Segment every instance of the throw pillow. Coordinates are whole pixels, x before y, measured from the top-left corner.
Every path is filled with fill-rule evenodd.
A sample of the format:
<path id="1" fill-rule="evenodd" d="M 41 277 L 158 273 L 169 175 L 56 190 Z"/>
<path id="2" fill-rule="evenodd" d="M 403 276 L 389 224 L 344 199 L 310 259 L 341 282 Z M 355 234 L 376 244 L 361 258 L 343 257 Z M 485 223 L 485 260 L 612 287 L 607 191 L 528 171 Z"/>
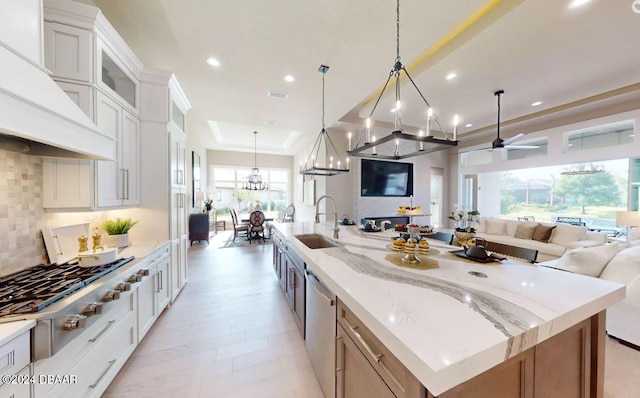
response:
<path id="1" fill-rule="evenodd" d="M 552 244 L 553 243 L 560 245 L 565 245 L 569 243 L 584 240 L 586 239 L 588 230 L 586 226 L 577 226 L 566 224 L 559 223 L 555 226 L 557 227 L 554 231 L 550 240 Z"/>
<path id="2" fill-rule="evenodd" d="M 525 239 L 531 240 L 533 236 L 535 230 L 537 226 L 535 225 L 530 225 L 522 224 L 517 226 L 514 237 L 516 238 Z"/>
<path id="3" fill-rule="evenodd" d="M 506 222 L 502 220 L 490 220 L 489 219 L 485 220 L 485 224 L 486 222 L 485 232 L 486 234 L 497 235 L 505 235 L 506 231 Z"/>
<path id="4" fill-rule="evenodd" d="M 599 277 L 603 270 L 609 262 L 618 252 L 618 245 L 604 245 L 595 247 L 573 249 L 565 252 L 554 267 L 571 272 L 595 277 Z"/>
<path id="5" fill-rule="evenodd" d="M 621 251 L 616 254 L 607 265 L 600 275 L 600 278 L 606 280 L 627 285 L 631 283 L 640 273 L 640 247 L 636 246 Z"/>
<path id="6" fill-rule="evenodd" d="M 541 242 L 548 243 L 554 228 L 558 227 L 556 226 L 548 226 L 540 224 L 538 224 L 535 228 L 532 237 L 533 240 L 536 240 Z"/>

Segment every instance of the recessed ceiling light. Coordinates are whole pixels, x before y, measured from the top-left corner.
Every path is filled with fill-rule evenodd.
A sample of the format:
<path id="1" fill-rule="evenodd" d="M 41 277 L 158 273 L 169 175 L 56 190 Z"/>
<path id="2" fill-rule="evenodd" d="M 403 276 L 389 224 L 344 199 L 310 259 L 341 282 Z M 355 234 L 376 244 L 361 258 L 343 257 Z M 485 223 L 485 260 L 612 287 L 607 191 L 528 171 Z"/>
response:
<path id="1" fill-rule="evenodd" d="M 295 79 L 292 75 L 286 75 L 284 78 L 284 80 L 288 82 L 292 82 L 296 80 Z"/>
<path id="2" fill-rule="evenodd" d="M 266 120 L 268 121 L 264 121 L 265 126 L 271 127 L 275 127 L 277 124 L 278 123 L 274 121 L 270 121 Z"/>
<path id="3" fill-rule="evenodd" d="M 568 6 L 569 9 L 572 9 L 577 8 L 591 1 L 592 0 L 571 0 Z"/>
<path id="4" fill-rule="evenodd" d="M 218 67 L 220 66 L 220 62 L 216 59 L 212 57 L 208 57 L 210 58 L 207 58 L 206 62 L 210 65 L 214 67 Z"/>
<path id="5" fill-rule="evenodd" d="M 446 77 L 446 80 L 451 80 L 458 76 L 457 75 L 455 72 L 453 72 L 449 73 Z"/>
<path id="6" fill-rule="evenodd" d="M 468 128 L 473 126 L 473 124 L 469 123 L 464 126 Z"/>
<path id="7" fill-rule="evenodd" d="M 538 101 L 534 102 L 530 105 L 533 107 L 535 107 L 541 105 L 542 103 L 541 101 Z"/>

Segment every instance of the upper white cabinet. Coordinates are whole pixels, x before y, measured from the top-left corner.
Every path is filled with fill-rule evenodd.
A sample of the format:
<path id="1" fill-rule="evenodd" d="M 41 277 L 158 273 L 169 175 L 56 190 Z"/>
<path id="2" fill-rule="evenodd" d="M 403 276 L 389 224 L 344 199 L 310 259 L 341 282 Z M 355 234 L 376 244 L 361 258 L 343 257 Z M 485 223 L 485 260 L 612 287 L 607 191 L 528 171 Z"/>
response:
<path id="1" fill-rule="evenodd" d="M 58 84 L 94 122 L 103 133 L 118 141 L 113 156 L 117 161 L 75 161 L 67 162 L 56 159 L 44 159 L 43 172 L 46 177 L 43 187 L 43 206 L 49 210 L 87 210 L 140 205 L 140 145 L 139 78 L 143 66 L 97 8 L 67 0 L 44 0 L 44 45 L 45 65 L 53 74 L 53 78 Z"/>
<path id="2" fill-rule="evenodd" d="M 139 204 L 139 155 L 140 149 L 139 126 L 139 120 L 120 105 L 102 93 L 98 91 L 97 100 L 96 124 L 102 131 L 117 139 L 118 143 L 116 156 L 118 160 L 114 162 L 110 161 L 97 161 L 97 207 L 111 207 L 125 205 L 134 205 Z"/>
<path id="3" fill-rule="evenodd" d="M 55 77 L 80 81 L 90 83 L 92 74 L 93 48 L 92 32 L 75 27 L 53 22 L 47 22 L 44 26 L 44 38 L 45 66 L 52 72 Z"/>

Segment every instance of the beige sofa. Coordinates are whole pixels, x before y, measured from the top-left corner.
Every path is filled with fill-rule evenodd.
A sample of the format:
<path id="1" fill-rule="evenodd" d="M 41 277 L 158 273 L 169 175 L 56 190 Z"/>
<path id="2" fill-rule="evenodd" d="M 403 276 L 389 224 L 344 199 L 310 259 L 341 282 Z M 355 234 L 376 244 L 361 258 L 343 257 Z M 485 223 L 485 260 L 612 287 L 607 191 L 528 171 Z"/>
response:
<path id="1" fill-rule="evenodd" d="M 481 217 L 477 228 L 477 236 L 488 241 L 537 250 L 538 250 L 538 262 L 556 259 L 562 256 L 568 250 L 583 247 L 592 247 L 606 244 L 607 234 L 588 231 L 586 227 L 557 223 L 540 223 L 533 221 L 520 221 Z M 531 236 L 522 232 L 534 230 L 538 224 L 550 227 L 555 226 L 552 231 L 548 242 L 531 239 Z"/>

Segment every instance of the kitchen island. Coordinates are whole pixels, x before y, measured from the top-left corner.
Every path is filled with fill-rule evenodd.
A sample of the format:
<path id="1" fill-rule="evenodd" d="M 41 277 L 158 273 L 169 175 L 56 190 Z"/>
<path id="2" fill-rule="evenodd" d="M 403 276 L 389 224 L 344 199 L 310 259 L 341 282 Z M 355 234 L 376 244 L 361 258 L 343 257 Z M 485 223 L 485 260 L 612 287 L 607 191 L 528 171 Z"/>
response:
<path id="1" fill-rule="evenodd" d="M 484 397 L 484 378 L 490 385 L 516 383 L 517 396 L 528 397 L 566 396 L 569 391 L 579 390 L 574 396 L 599 397 L 603 395 L 604 357 L 604 316 L 606 308 L 624 298 L 624 286 L 581 275 L 577 275 L 515 261 L 494 265 L 486 265 L 458 259 L 446 253 L 452 248 L 440 242 L 431 242 L 441 253 L 430 257 L 438 262 L 437 269 L 417 270 L 396 266 L 385 260 L 394 231 L 367 233 L 354 226 L 341 228 L 337 247 L 311 249 L 295 237 L 300 234 L 320 234 L 328 238 L 332 237 L 332 226 L 325 224 L 303 223 L 274 224 L 278 233 L 305 263 L 307 268 L 320 277 L 338 298 L 405 367 L 426 389 L 426 396 L 459 397 L 467 396 Z M 473 276 L 470 272 L 480 273 L 487 277 Z"/>

